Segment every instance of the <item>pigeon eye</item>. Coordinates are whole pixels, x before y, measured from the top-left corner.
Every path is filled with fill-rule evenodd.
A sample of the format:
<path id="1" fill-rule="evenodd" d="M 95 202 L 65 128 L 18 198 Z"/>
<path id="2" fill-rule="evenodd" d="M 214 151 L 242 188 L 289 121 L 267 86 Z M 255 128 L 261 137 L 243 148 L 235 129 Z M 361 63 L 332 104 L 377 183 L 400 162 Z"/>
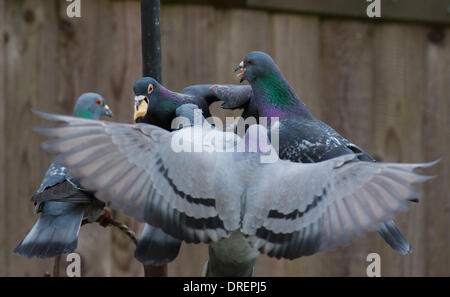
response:
<path id="1" fill-rule="evenodd" d="M 253 65 L 253 61 L 252 60 L 248 60 L 247 63 L 249 65 Z"/>
<path id="2" fill-rule="evenodd" d="M 148 94 L 150 94 L 153 90 L 153 85 L 151 84 L 149 84 L 148 89 Z"/>
<path id="3" fill-rule="evenodd" d="M 101 99 L 97 99 L 96 102 L 97 105 L 101 105 L 102 103 Z"/>

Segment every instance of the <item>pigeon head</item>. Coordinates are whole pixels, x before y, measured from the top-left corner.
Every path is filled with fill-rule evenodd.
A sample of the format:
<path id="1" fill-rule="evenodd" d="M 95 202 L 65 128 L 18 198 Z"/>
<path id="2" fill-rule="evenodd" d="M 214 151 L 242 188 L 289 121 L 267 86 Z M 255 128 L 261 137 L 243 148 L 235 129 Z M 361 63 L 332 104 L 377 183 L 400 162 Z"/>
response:
<path id="1" fill-rule="evenodd" d="M 147 111 L 152 109 L 152 107 L 156 106 L 158 100 L 158 96 L 161 86 L 154 78 L 148 77 L 143 77 L 137 81 L 134 85 L 133 89 L 135 94 L 135 105 L 134 118 L 135 120 L 139 118 L 144 117 L 147 113 Z"/>
<path id="2" fill-rule="evenodd" d="M 235 71 L 241 71 L 238 75 L 241 82 L 246 80 L 250 83 L 255 99 L 258 110 L 259 116 L 268 117 L 282 117 L 301 116 L 312 117 L 310 112 L 297 96 L 292 88 L 286 80 L 273 60 L 269 55 L 263 52 L 255 51 L 247 54 L 244 60 L 236 67 Z"/>
<path id="3" fill-rule="evenodd" d="M 98 119 L 102 116 L 112 117 L 113 114 L 109 106 L 105 104 L 104 98 L 100 95 L 96 93 L 85 93 L 79 97 L 76 103 L 74 110 L 74 116 L 78 117 L 94 119 Z"/>
<path id="4" fill-rule="evenodd" d="M 254 51 L 247 54 L 243 61 L 235 68 L 235 71 L 240 71 L 238 74 L 241 84 L 245 79 L 251 84 L 261 77 L 268 77 L 274 74 L 280 75 L 280 72 L 277 66 L 271 57 L 267 54 L 263 52 L 258 51 Z"/>

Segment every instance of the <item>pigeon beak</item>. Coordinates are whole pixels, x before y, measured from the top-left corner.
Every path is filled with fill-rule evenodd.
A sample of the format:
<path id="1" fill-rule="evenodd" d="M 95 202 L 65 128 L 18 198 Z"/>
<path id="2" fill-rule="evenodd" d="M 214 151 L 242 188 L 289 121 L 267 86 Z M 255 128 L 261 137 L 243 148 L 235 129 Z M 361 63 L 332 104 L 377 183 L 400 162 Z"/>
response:
<path id="1" fill-rule="evenodd" d="M 244 65 L 243 61 L 241 61 L 238 66 L 234 69 L 235 72 L 243 68 L 244 66 Z"/>
<path id="2" fill-rule="evenodd" d="M 104 115 L 110 117 L 114 116 L 113 115 L 113 112 L 112 111 L 107 104 L 106 106 L 105 104 L 104 109 Z"/>
<path id="3" fill-rule="evenodd" d="M 144 117 L 146 115 L 148 106 L 148 98 L 145 96 L 135 96 L 135 102 L 134 119 L 136 122 L 136 119 L 140 117 Z"/>
<path id="4" fill-rule="evenodd" d="M 246 66 L 245 68 L 244 64 L 242 60 L 239 65 L 236 67 L 234 71 L 236 72 L 239 71 L 239 73 L 237 75 L 238 78 L 240 78 L 240 83 L 241 83 L 245 80 L 244 73 L 245 75 Z"/>

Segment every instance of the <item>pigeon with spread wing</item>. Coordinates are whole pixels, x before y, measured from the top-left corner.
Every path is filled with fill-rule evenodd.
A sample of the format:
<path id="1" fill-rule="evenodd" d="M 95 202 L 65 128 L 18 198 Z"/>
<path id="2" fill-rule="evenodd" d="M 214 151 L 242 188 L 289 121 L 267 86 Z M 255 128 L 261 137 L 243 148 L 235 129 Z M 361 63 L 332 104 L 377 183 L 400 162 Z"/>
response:
<path id="1" fill-rule="evenodd" d="M 189 86 L 178 92 L 171 91 L 162 85 L 152 77 L 143 77 L 134 84 L 133 89 L 135 96 L 135 105 L 134 118 L 137 123 L 142 123 L 151 124 L 165 129 L 169 131 L 173 131 L 172 122 L 177 115 L 177 110 L 181 111 L 183 106 L 194 104 L 202 109 L 203 115 L 207 117 L 211 116 L 209 109 L 209 105 L 219 100 L 228 100 L 232 101 L 237 98 L 236 93 L 246 93 L 250 87 L 237 85 L 235 86 L 225 86 L 233 88 L 233 92 L 221 92 L 217 94 L 212 88 L 212 85 L 202 84 Z M 147 265 L 153 265 L 157 266 L 168 263 L 175 259 L 179 252 L 181 242 L 167 234 L 160 229 L 150 225 L 146 225 L 136 248 L 135 257 L 141 262 Z"/>
<path id="2" fill-rule="evenodd" d="M 152 125 L 142 124 L 124 124 L 84 119 L 36 112 L 40 116 L 51 121 L 65 122 L 62 126 L 35 129 L 41 134 L 56 138 L 43 144 L 45 150 L 59 154 L 54 161 L 66 165 L 71 175 L 79 178 L 82 186 L 94 192 L 97 198 L 108 203 L 112 208 L 121 209 L 127 214 L 161 229 L 175 238 L 192 243 L 228 244 L 227 248 L 216 248 L 217 252 L 225 253 L 229 259 L 221 267 L 206 275 L 226 275 L 241 276 L 250 275 L 258 251 L 273 257 L 292 259 L 332 249 L 339 245 L 347 244 L 351 238 L 379 228 L 381 223 L 392 219 L 397 212 L 408 209 L 407 200 L 418 198 L 421 194 L 411 184 L 427 181 L 430 177 L 415 173 L 415 169 L 431 166 L 435 163 L 416 164 L 380 163 L 356 161 L 355 155 L 345 155 L 319 163 L 305 164 L 281 160 L 270 163 L 261 163 L 262 158 L 267 155 L 267 149 L 249 152 L 248 147 L 255 147 L 254 142 L 265 143 L 265 128 L 258 125 L 250 126 L 243 140 L 233 133 L 220 132 L 207 125 L 194 125 L 170 132 Z M 229 149 L 231 143 L 234 147 L 233 151 Z M 217 259 L 227 259 L 221 255 Z M 243 146 L 246 151 L 238 150 Z"/>

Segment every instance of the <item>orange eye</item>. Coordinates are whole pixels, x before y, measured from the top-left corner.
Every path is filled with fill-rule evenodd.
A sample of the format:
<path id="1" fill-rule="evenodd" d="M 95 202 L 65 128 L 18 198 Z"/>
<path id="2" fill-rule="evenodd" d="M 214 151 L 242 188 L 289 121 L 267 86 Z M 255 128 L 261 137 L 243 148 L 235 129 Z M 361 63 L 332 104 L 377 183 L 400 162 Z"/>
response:
<path id="1" fill-rule="evenodd" d="M 150 94 L 153 90 L 153 85 L 151 84 L 149 84 L 148 89 L 148 94 Z"/>
<path id="2" fill-rule="evenodd" d="M 101 105 L 102 103 L 101 99 L 97 99 L 96 102 L 97 105 Z"/>

